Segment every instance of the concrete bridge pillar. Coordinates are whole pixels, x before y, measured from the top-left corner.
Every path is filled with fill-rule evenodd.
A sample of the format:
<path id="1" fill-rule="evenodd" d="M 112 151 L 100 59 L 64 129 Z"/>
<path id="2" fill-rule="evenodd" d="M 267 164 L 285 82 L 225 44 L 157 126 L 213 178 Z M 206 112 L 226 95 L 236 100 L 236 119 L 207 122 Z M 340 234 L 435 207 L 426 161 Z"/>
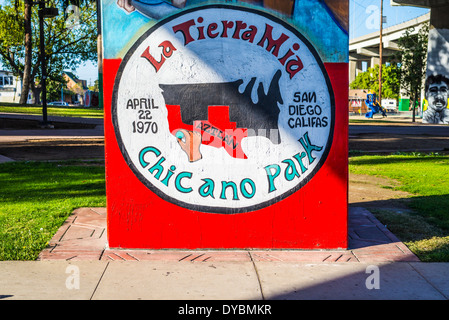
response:
<path id="1" fill-rule="evenodd" d="M 437 7 L 431 8 L 431 14 L 429 30 L 426 80 L 423 95 L 423 123 L 428 123 L 449 124 L 449 104 L 448 98 L 449 76 L 449 0 L 447 4 Z M 442 107 L 440 101 L 445 101 Z"/>
<path id="2" fill-rule="evenodd" d="M 449 6 L 449 2 L 447 5 L 431 9 L 431 13 L 429 33 L 427 65 L 427 76 L 441 74 L 449 78 Z"/>
<path id="3" fill-rule="evenodd" d="M 350 83 L 355 80 L 356 76 L 360 73 L 363 72 L 363 64 L 364 60 L 350 60 L 349 63 L 349 83 Z"/>

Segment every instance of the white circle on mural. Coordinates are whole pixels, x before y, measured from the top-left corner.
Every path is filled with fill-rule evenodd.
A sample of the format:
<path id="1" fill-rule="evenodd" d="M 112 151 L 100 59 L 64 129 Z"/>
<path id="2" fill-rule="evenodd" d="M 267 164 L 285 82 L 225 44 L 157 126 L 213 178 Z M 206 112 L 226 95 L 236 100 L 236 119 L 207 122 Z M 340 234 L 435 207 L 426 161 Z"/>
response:
<path id="1" fill-rule="evenodd" d="M 129 166 L 140 180 L 152 191 L 164 199 L 191 210 L 214 213 L 237 213 L 257 210 L 271 205 L 297 191 L 315 175 L 325 161 L 332 142 L 334 119 L 334 103 L 332 89 L 323 64 L 313 47 L 297 30 L 280 19 L 261 11 L 233 6 L 211 5 L 183 11 L 159 22 L 136 41 L 121 63 L 114 88 L 112 103 L 112 117 L 118 143 Z"/>

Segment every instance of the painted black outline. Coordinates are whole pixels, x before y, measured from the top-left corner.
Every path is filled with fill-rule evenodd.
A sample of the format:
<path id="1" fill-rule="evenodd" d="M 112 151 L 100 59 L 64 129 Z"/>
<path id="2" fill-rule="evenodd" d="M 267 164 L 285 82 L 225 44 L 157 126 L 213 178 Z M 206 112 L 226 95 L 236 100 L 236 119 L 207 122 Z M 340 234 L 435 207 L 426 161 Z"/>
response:
<path id="1" fill-rule="evenodd" d="M 278 202 L 287 198 L 298 191 L 310 181 L 321 168 L 326 161 L 333 142 L 335 119 L 335 98 L 332 85 L 328 74 L 321 59 L 313 45 L 296 29 L 285 21 L 266 12 L 246 7 L 242 7 L 234 5 L 212 4 L 187 9 L 163 19 L 159 21 L 144 33 L 132 46 L 122 60 L 116 75 L 112 96 L 111 105 L 111 115 L 117 142 L 126 162 L 133 172 L 142 183 L 154 193 L 164 200 L 189 210 L 207 213 L 222 214 L 234 214 L 257 211 L 261 209 L 266 208 Z M 159 189 L 148 180 L 134 165 L 127 152 L 120 135 L 117 116 L 117 97 L 122 73 L 128 61 L 140 44 L 145 40 L 156 30 L 161 26 L 183 15 L 205 9 L 221 9 L 245 11 L 262 16 L 282 26 L 294 34 L 305 44 L 316 60 L 325 79 L 328 88 L 331 105 L 331 117 L 329 137 L 319 162 L 311 173 L 310 173 L 294 187 L 280 195 L 270 200 L 246 207 L 236 208 L 195 205 L 181 201 L 166 194 Z"/>

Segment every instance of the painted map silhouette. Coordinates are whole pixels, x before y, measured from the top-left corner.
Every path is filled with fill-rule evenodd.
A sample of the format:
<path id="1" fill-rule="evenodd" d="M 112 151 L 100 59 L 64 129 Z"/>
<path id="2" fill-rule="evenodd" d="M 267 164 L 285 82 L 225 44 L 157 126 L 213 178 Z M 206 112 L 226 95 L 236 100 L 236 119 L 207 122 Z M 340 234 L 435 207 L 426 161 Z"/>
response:
<path id="1" fill-rule="evenodd" d="M 179 129 L 200 132 L 202 139 L 201 144 L 212 146 L 219 148 L 224 147 L 227 153 L 232 157 L 246 159 L 247 157 L 241 148 L 241 140 L 249 135 L 264 135 L 274 144 L 279 144 L 281 140 L 278 128 L 279 109 L 278 104 L 283 102 L 280 92 L 279 81 L 282 73 L 279 69 L 273 76 L 266 95 L 261 82 L 256 89 L 256 77 L 251 79 L 241 94 L 238 89 L 245 81 L 239 80 L 233 82 L 186 84 L 160 84 L 168 112 L 168 119 L 170 132 L 175 135 Z M 257 91 L 257 102 L 253 101 L 251 94 L 255 88 Z"/>

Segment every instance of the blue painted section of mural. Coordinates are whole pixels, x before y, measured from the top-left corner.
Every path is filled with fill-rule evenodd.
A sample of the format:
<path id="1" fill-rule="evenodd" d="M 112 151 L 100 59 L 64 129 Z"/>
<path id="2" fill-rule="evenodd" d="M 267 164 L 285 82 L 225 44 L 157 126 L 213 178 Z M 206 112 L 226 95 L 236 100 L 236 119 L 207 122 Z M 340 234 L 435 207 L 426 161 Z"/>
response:
<path id="1" fill-rule="evenodd" d="M 315 47 L 324 62 L 348 62 L 348 33 L 338 22 L 333 13 L 322 0 L 295 0 L 292 16 L 289 16 L 261 6 L 233 0 L 214 1 L 200 0 L 187 0 L 185 9 L 204 4 L 220 4 L 224 3 L 251 7 L 269 12 L 280 17 L 295 26 Z M 159 19 L 181 10 L 161 0 L 132 0 L 132 4 L 137 10 L 130 13 L 119 7 L 116 0 L 102 0 L 102 31 L 103 37 L 104 59 L 110 59 L 123 58 L 126 52 L 135 41 Z"/>
<path id="2" fill-rule="evenodd" d="M 126 46 L 137 34 L 141 28 L 150 22 L 150 19 L 136 11 L 131 13 L 127 13 L 117 5 L 117 0 L 102 0 L 102 30 L 104 57 L 106 59 L 122 58 L 123 52 L 121 52 Z"/>
<path id="3" fill-rule="evenodd" d="M 292 19 L 298 30 L 302 32 L 305 37 L 313 44 L 324 62 L 348 62 L 349 58 L 348 48 L 349 44 L 348 32 L 339 25 L 332 13 L 323 1 L 307 0 L 296 0 Z M 327 26 L 325 32 L 323 32 L 323 26 Z M 327 16 L 324 12 L 328 13 Z"/>

